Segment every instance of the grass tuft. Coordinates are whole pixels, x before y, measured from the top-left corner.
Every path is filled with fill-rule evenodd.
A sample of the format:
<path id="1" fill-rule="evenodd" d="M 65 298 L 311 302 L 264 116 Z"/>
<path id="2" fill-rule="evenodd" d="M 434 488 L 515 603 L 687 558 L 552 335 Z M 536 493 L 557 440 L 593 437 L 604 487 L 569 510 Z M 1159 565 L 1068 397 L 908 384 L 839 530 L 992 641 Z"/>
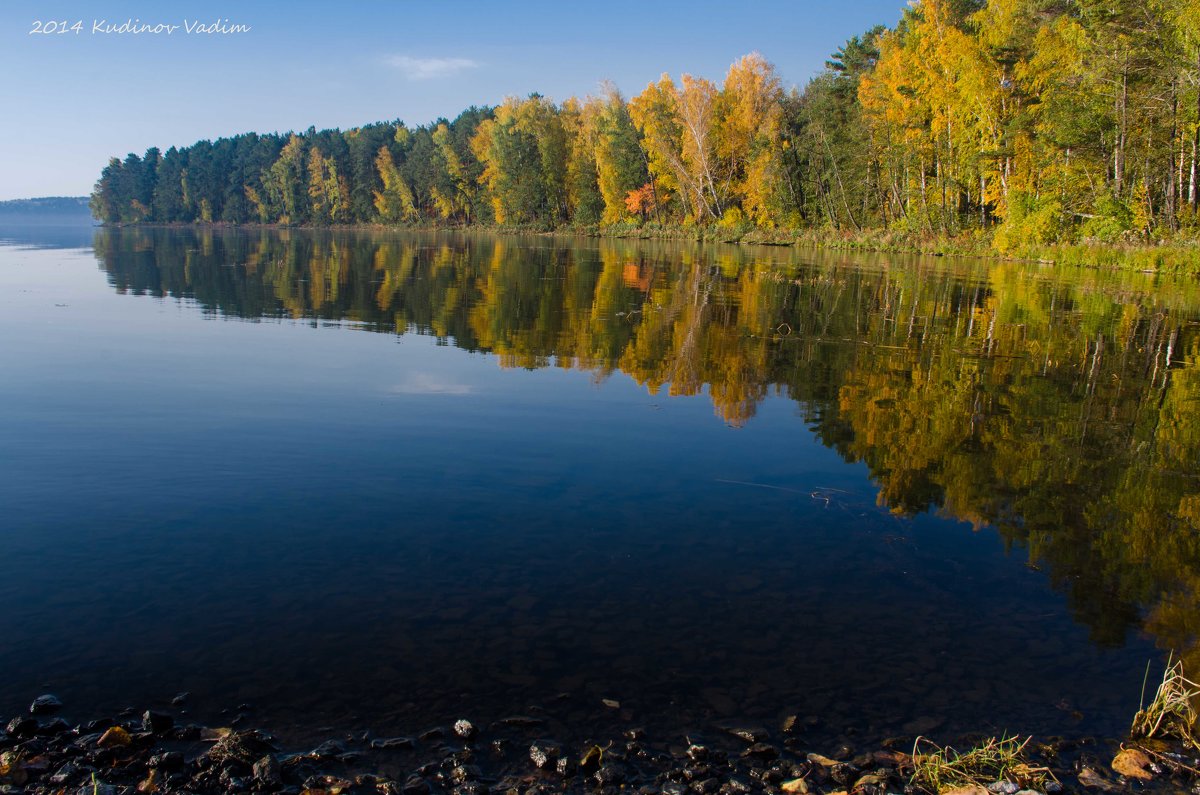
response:
<path id="1" fill-rule="evenodd" d="M 1043 789 L 1046 782 L 1054 779 L 1049 768 L 1031 766 L 1023 753 L 1031 739 L 1003 736 L 998 739 L 993 737 L 962 753 L 948 746 L 942 747 L 922 737 L 915 741 L 911 759 L 912 773 L 911 784 L 933 795 L 954 789 L 973 785 L 982 786 L 1000 780 L 1009 779 L 1024 788 Z"/>
<path id="2" fill-rule="evenodd" d="M 1169 658 L 1162 680 L 1149 704 L 1141 707 L 1133 719 L 1130 735 L 1134 738 L 1173 738 L 1181 740 L 1196 748 L 1200 748 L 1194 733 L 1198 715 L 1193 703 L 1200 694 L 1200 686 L 1185 677 L 1181 661 L 1173 661 Z"/>

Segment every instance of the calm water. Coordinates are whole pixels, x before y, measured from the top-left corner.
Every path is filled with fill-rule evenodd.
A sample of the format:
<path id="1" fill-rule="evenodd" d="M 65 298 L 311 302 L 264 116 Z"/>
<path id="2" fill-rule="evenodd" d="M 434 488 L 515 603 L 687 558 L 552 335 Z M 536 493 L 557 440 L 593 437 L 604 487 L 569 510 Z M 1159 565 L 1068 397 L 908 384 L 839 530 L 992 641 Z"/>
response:
<path id="1" fill-rule="evenodd" d="M 1065 734 L 1121 731 L 1136 708 L 1146 664 L 1176 647 L 1191 661 L 1200 610 L 1200 294 L 1197 284 L 993 263 L 730 247 L 487 236 L 161 230 L 65 231 L 0 229 L 0 639 L 0 715 L 14 713 L 48 688 L 79 714 L 157 705 L 190 690 L 198 718 L 250 702 L 253 722 L 302 738 L 319 727 L 410 733 L 466 715 L 479 722 L 542 709 L 558 733 L 632 721 L 668 738 L 724 719 L 772 724 L 788 712 L 820 716 L 822 736 L 876 738 L 913 731 L 1003 730 Z"/>

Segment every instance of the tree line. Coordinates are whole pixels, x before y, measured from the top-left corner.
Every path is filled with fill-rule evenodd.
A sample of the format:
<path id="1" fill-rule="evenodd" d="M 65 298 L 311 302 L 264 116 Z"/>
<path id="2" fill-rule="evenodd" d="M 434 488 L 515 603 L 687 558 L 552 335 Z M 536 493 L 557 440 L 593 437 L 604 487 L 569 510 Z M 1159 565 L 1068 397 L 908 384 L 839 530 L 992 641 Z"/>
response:
<path id="1" fill-rule="evenodd" d="M 1080 239 L 1106 241 L 1192 237 L 1200 226 L 1200 0 L 918 0 L 891 29 L 880 26 L 848 40 L 804 88 L 785 90 L 776 69 L 757 52 L 736 60 L 720 84 L 698 76 L 665 76 L 629 99 L 609 84 L 598 95 L 556 103 L 538 94 L 465 110 L 457 118 L 411 128 L 399 120 L 351 129 L 241 135 L 109 160 L 90 202 L 96 218 L 112 223 L 254 223 L 292 225 L 443 223 L 549 228 L 642 225 L 780 230 L 878 230 L 930 237 L 980 234 L 1002 249 Z"/>

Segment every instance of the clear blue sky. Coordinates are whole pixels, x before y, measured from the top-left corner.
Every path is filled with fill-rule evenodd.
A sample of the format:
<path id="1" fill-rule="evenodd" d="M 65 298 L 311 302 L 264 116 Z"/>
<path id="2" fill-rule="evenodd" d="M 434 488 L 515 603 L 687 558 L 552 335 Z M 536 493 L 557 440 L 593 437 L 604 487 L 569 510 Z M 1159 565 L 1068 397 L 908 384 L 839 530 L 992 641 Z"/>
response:
<path id="1" fill-rule="evenodd" d="M 803 85 L 846 38 L 879 23 L 894 25 L 904 0 L 805 0 L 757 2 L 659 2 L 619 0 L 604 3 L 375 0 L 352 5 L 327 2 L 123 2 L 31 2 L 7 0 L 0 6 L 0 199 L 87 194 L 108 157 L 245 132 L 352 126 L 396 117 L 414 125 L 454 115 L 471 104 L 495 104 L 507 96 L 539 92 L 557 100 L 596 92 L 600 80 L 610 79 L 631 96 L 663 72 L 699 74 L 720 81 L 732 60 L 755 49 L 775 63 L 786 85 Z M 224 35 L 92 33 L 96 22 L 118 25 L 130 19 L 162 24 L 221 20 L 250 26 L 250 32 Z M 34 20 L 83 21 L 81 33 L 30 35 Z"/>

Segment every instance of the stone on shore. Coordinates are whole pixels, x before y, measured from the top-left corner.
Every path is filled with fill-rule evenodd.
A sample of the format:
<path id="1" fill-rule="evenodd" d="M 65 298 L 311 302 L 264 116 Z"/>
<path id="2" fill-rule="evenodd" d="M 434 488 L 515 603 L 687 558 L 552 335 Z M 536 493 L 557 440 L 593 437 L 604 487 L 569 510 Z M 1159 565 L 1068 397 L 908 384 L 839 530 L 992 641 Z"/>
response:
<path id="1" fill-rule="evenodd" d="M 113 726 L 103 733 L 97 741 L 97 746 L 101 748 L 111 748 L 129 746 L 132 742 L 132 737 L 125 729 L 119 726 Z"/>
<path id="2" fill-rule="evenodd" d="M 45 715 L 52 714 L 61 709 L 63 705 L 60 699 L 52 694 L 45 694 L 36 698 L 31 704 L 28 711 L 32 715 Z"/>

